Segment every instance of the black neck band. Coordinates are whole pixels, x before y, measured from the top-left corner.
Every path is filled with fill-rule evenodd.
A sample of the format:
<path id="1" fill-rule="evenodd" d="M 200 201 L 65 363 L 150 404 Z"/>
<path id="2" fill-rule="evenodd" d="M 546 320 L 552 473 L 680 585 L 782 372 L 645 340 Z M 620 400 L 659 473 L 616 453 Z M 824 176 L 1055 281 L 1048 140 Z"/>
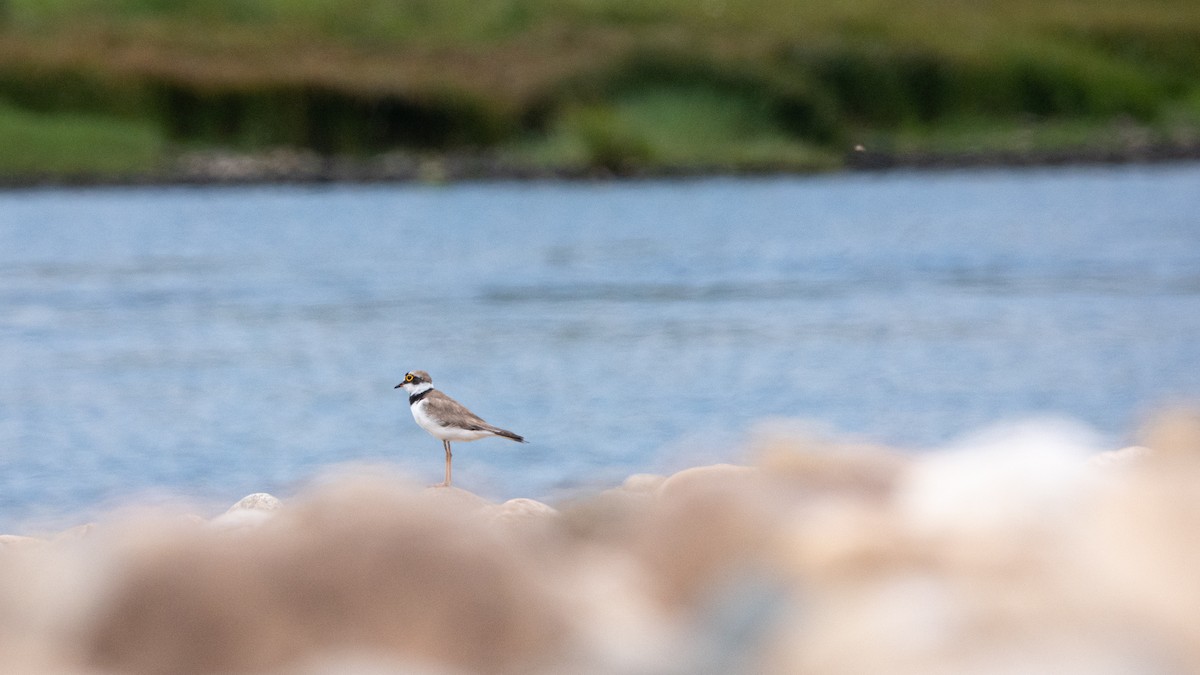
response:
<path id="1" fill-rule="evenodd" d="M 410 395 L 409 400 L 410 406 L 418 402 L 430 393 L 434 389 L 430 388 L 420 392 Z"/>

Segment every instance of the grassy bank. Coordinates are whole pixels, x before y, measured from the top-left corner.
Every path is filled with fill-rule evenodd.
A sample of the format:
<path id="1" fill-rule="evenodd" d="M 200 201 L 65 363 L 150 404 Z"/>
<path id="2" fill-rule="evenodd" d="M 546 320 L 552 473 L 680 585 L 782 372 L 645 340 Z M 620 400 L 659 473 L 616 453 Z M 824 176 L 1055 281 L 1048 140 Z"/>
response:
<path id="1" fill-rule="evenodd" d="M 0 144 L 4 148 L 0 155 L 0 175 L 67 177 L 101 175 L 146 174 L 157 169 L 164 157 L 164 139 L 157 128 L 149 124 L 70 112 L 37 114 L 0 104 Z"/>
<path id="2" fill-rule="evenodd" d="M 1131 130 L 1129 138 L 1184 145 L 1200 139 L 1200 6 L 1189 0 L 1165 0 L 1123 5 L 1101 0 L 994 0 L 972 3 L 921 0 L 820 3 L 779 0 L 656 0 L 640 3 L 611 0 L 214 0 L 199 4 L 154 0 L 2 0 L 0 4 L 0 118 L 0 148 L 24 138 L 20 159 L 0 158 L 0 174 L 83 172 L 109 174 L 150 171 L 189 149 L 219 147 L 252 152 L 281 146 L 358 157 L 398 149 L 419 153 L 485 153 L 514 165 L 632 170 L 656 166 L 801 169 L 837 167 L 854 145 L 931 152 L 1013 150 L 1022 144 L 1073 147 L 1112 142 L 1112 128 Z M 81 152 L 64 165 L 59 128 Z"/>

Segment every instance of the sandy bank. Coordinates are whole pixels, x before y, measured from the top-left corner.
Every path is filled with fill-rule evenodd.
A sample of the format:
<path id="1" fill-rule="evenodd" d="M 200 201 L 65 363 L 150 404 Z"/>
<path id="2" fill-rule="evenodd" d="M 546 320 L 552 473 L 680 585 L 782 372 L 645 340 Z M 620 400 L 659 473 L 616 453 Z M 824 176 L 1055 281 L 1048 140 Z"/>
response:
<path id="1" fill-rule="evenodd" d="M 285 500 L 253 494 L 214 519 L 147 513 L 84 526 L 47 538 L 0 536 L 0 672 L 11 673 L 858 673 L 1183 673 L 1200 671 L 1200 421 L 1179 414 L 1159 421 L 1138 447 L 1098 455 L 1068 431 L 1053 427 L 1019 428 L 977 439 L 962 448 L 915 454 L 824 440 L 779 438 L 765 442 L 753 466 L 703 466 L 666 476 L 637 475 L 606 492 L 552 506 L 523 498 L 496 505 L 459 489 L 428 489 L 381 476 L 341 476 Z"/>

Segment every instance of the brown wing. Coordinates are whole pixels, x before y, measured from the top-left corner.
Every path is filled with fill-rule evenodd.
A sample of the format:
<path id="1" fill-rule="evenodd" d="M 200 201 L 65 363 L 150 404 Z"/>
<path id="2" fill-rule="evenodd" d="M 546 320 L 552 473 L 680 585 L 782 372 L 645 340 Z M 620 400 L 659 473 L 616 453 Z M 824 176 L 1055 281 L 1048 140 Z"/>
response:
<path id="1" fill-rule="evenodd" d="M 428 411 L 431 416 L 438 420 L 442 427 L 452 426 L 473 431 L 487 431 L 520 442 L 525 442 L 523 437 L 510 431 L 491 425 L 452 398 L 438 390 L 432 390 L 426 398 Z"/>
<path id="2" fill-rule="evenodd" d="M 452 398 L 437 390 L 433 390 L 426 398 L 426 404 L 429 414 L 440 422 L 441 426 L 452 426 L 470 430 L 491 430 L 491 425 Z"/>

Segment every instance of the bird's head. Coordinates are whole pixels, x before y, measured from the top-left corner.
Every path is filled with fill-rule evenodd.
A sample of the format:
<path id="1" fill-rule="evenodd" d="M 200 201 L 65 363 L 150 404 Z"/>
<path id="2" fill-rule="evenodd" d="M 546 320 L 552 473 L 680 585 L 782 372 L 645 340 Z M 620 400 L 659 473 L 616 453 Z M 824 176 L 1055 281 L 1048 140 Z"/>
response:
<path id="1" fill-rule="evenodd" d="M 427 372 L 420 370 L 406 373 L 402 382 L 393 387 L 398 389 L 402 388 L 407 392 L 412 394 L 430 387 L 432 383 L 431 378 Z"/>

